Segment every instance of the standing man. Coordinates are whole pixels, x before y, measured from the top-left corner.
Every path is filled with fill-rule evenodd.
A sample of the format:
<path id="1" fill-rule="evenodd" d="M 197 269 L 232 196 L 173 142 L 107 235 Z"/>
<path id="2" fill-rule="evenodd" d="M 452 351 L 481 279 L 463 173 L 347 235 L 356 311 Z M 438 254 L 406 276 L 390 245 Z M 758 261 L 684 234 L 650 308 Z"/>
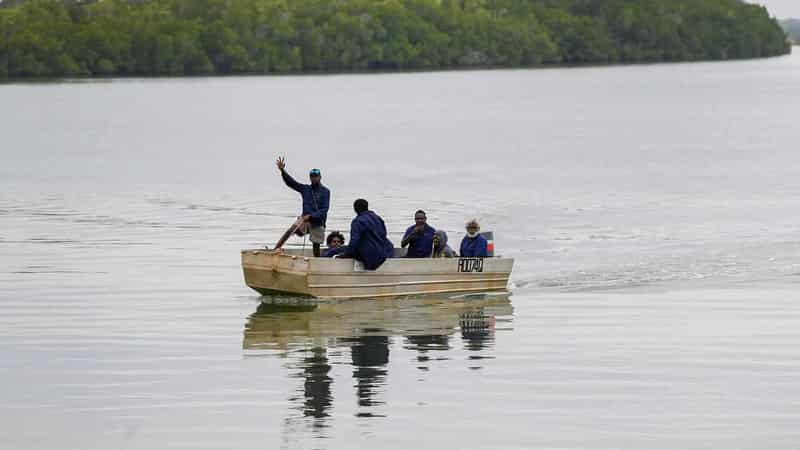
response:
<path id="1" fill-rule="evenodd" d="M 431 257 L 433 250 L 433 240 L 435 229 L 427 225 L 426 213 L 421 210 L 417 210 L 414 217 L 415 224 L 407 229 L 401 242 L 402 247 L 408 246 L 408 250 L 406 256 L 408 258 L 426 258 Z"/>
<path id="2" fill-rule="evenodd" d="M 354 203 L 354 209 L 357 216 L 351 221 L 350 241 L 343 255 L 363 262 L 364 266 L 367 270 L 376 270 L 387 259 L 392 257 L 394 252 L 393 244 L 388 240 L 385 224 L 381 217 L 368 209 L 368 202 L 363 199 L 357 199 Z"/>
<path id="3" fill-rule="evenodd" d="M 302 212 L 303 226 L 298 230 L 302 235 L 310 234 L 310 239 L 313 245 L 313 253 L 315 257 L 320 257 L 320 248 L 325 236 L 325 229 L 330 200 L 330 191 L 321 184 L 321 171 L 316 168 L 309 170 L 310 184 L 300 184 L 285 171 L 286 166 L 284 157 L 279 157 L 275 163 L 281 174 L 283 180 L 288 187 L 298 192 L 302 197 Z"/>

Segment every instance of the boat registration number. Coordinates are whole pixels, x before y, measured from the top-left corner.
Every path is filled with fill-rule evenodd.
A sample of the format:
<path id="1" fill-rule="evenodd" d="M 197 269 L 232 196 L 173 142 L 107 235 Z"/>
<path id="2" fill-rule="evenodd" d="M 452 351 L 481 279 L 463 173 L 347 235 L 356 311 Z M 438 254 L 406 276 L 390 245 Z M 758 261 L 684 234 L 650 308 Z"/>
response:
<path id="1" fill-rule="evenodd" d="M 483 272 L 484 263 L 483 258 L 459 258 L 458 265 L 458 272 Z"/>

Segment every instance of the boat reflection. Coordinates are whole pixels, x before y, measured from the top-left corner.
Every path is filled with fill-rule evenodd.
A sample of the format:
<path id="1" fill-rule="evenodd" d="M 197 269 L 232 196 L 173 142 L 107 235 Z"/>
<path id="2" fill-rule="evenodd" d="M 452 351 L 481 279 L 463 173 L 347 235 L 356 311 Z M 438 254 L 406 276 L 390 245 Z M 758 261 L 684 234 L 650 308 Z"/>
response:
<path id="1" fill-rule="evenodd" d="M 509 323 L 513 312 L 509 293 L 494 293 L 451 296 L 371 300 L 323 301 L 286 297 L 263 297 L 255 313 L 250 316 L 245 326 L 243 348 L 248 351 L 269 350 L 292 350 L 312 346 L 327 348 L 349 346 L 352 339 L 364 336 L 406 336 L 412 345 L 427 346 L 448 346 L 449 336 L 460 330 L 463 339 L 475 350 L 481 350 L 492 338 L 497 317 Z"/>
<path id="2" fill-rule="evenodd" d="M 411 361 L 412 370 L 429 371 L 436 362 L 457 359 L 467 362 L 465 368 L 479 369 L 486 359 L 491 359 L 496 329 L 511 329 L 513 309 L 509 293 L 372 300 L 320 301 L 282 297 L 263 297 L 256 311 L 249 317 L 245 326 L 243 345 L 246 354 L 277 354 L 285 358 L 293 377 L 303 378 L 303 387 L 290 397 L 292 409 L 313 420 L 313 428 L 323 430 L 334 403 L 333 392 L 334 370 L 341 376 L 342 366 L 352 366 L 353 389 L 357 400 L 355 415 L 361 417 L 381 416 L 378 407 L 386 402 L 381 395 L 387 382 L 390 355 Z"/>

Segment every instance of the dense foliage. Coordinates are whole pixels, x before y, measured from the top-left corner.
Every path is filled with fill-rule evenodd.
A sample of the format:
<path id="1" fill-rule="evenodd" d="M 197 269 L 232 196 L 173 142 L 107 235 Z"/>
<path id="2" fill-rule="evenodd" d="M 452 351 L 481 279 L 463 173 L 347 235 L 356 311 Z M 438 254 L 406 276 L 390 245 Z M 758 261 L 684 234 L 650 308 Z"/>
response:
<path id="1" fill-rule="evenodd" d="M 792 42 L 796 44 L 800 45 L 800 19 L 786 19 L 781 22 L 781 24 L 784 29 L 789 36 Z"/>
<path id="2" fill-rule="evenodd" d="M 764 8 L 735 0 L 104 0 L 88 4 L 55 0 L 18 0 L 0 9 L 0 77 L 99 75 L 169 75 L 448 68 L 478 66 L 527 66 L 558 63 L 593 63 L 745 58 L 776 55 L 790 51 L 783 31 Z"/>

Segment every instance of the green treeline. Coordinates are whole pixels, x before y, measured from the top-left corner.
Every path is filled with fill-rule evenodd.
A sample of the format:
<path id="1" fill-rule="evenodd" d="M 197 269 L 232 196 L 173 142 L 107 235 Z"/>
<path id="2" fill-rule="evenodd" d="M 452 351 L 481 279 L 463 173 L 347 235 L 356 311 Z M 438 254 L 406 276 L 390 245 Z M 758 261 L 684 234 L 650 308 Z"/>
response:
<path id="1" fill-rule="evenodd" d="M 181 75 L 454 68 L 480 66 L 533 66 L 542 64 L 709 60 L 771 56 L 790 52 L 785 33 L 764 8 L 737 0 L 101 0 L 90 4 L 52 0 L 20 0 L 0 9 L 0 77 L 111 75 Z"/>

